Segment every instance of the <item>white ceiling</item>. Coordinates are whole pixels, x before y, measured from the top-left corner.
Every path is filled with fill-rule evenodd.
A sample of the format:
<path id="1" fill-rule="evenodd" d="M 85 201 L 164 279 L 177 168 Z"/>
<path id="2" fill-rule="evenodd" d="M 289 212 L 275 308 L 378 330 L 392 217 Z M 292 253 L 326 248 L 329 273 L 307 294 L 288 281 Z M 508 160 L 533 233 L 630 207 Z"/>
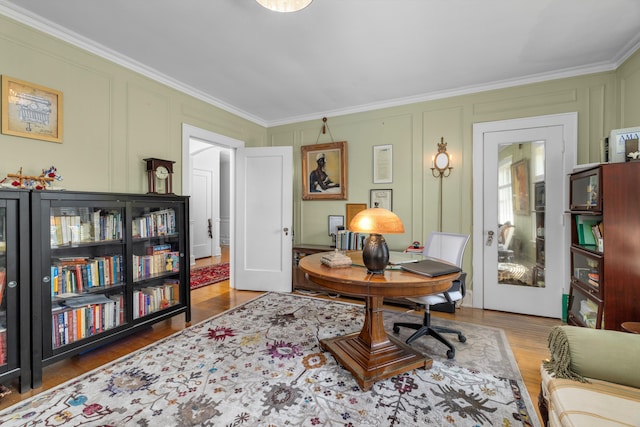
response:
<path id="1" fill-rule="evenodd" d="M 270 126 L 391 106 L 562 77 L 614 69 L 640 46 L 640 0 L 316 0 L 301 12 L 284 14 L 268 11 L 253 0 L 0 0 L 0 12 L 82 47 L 259 124 Z"/>

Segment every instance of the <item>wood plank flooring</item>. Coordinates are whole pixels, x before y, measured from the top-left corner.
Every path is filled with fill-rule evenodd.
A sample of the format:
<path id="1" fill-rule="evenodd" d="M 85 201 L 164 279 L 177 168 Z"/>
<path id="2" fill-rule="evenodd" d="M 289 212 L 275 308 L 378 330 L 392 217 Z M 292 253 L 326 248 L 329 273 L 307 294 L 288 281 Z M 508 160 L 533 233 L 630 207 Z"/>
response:
<path id="1" fill-rule="evenodd" d="M 533 403 L 537 405 L 540 382 L 539 366 L 542 360 L 548 357 L 547 336 L 551 326 L 562 324 L 559 320 L 463 307 L 454 314 L 432 312 L 432 316 L 452 319 L 487 326 L 502 328 L 506 334 Z M 1 409 L 69 380 L 85 372 L 89 371 L 183 329 L 189 326 L 182 315 L 158 323 L 145 330 L 84 354 L 75 356 L 45 367 L 43 374 L 43 386 L 22 394 L 17 391 L 17 383 L 4 384 L 12 389 L 12 393 L 0 400 Z M 229 288 L 229 282 L 225 281 L 191 291 L 192 324 L 196 324 L 210 317 L 257 297 L 260 292 L 240 291 Z M 221 256 L 196 261 L 196 267 L 228 261 L 228 254 L 224 250 Z M 404 307 L 386 306 L 391 310 L 407 311 Z M 342 300 L 357 303 L 363 302 L 342 297 Z"/>

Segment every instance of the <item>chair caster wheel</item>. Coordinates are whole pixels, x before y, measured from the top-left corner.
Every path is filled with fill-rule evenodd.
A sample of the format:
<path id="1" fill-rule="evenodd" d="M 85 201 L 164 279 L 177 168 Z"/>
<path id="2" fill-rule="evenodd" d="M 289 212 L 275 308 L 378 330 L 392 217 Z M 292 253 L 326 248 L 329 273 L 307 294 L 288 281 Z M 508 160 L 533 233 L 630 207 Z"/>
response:
<path id="1" fill-rule="evenodd" d="M 396 334 L 400 333 L 399 332 L 399 328 L 398 326 L 394 326 L 393 328 L 393 332 Z"/>
<path id="2" fill-rule="evenodd" d="M 462 335 L 458 335 L 458 340 L 462 343 L 466 342 L 466 337 Z"/>
<path id="3" fill-rule="evenodd" d="M 455 355 L 455 351 L 453 350 L 448 350 L 446 354 L 447 354 L 447 358 L 450 359 L 454 359 Z"/>

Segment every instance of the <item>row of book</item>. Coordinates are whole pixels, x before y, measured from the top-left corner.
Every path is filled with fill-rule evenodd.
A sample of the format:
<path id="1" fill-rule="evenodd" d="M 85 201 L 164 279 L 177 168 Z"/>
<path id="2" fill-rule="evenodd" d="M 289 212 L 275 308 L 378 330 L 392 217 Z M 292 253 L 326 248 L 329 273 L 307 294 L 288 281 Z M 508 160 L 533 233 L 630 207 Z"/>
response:
<path id="1" fill-rule="evenodd" d="M 179 281 L 168 278 L 163 285 L 142 288 L 133 292 L 133 307 L 134 319 L 136 319 L 179 303 Z"/>
<path id="2" fill-rule="evenodd" d="M 362 250 L 364 245 L 364 241 L 368 235 L 362 233 L 352 232 L 348 230 L 339 230 L 337 235 L 336 242 L 336 248 L 339 250 Z"/>
<path id="3" fill-rule="evenodd" d="M 135 238 L 143 238 L 175 234 L 177 232 L 176 223 L 176 215 L 174 209 L 166 209 L 147 213 L 132 220 L 132 236 Z"/>
<path id="4" fill-rule="evenodd" d="M 123 261 L 121 255 L 108 256 L 91 258 L 86 257 L 60 258 L 55 261 L 51 267 L 51 286 L 52 298 L 60 295 L 81 293 L 91 288 L 110 286 L 119 283 L 123 281 Z"/>
<path id="5" fill-rule="evenodd" d="M 52 307 L 52 344 L 54 348 L 69 344 L 116 327 L 124 323 L 124 298 L 122 294 L 109 296 L 94 294 L 70 298 Z"/>
<path id="6" fill-rule="evenodd" d="M 585 215 L 576 215 L 575 219 L 576 221 L 576 228 L 578 240 L 578 244 L 582 245 L 602 247 L 603 235 L 603 225 L 602 218 Z"/>
<path id="7" fill-rule="evenodd" d="M 151 255 L 133 255 L 133 280 L 135 281 L 155 276 L 162 273 L 173 272 L 178 272 L 180 267 L 179 264 L 179 252 L 175 251 L 168 252 L 158 253 Z"/>
<path id="8" fill-rule="evenodd" d="M 597 304 L 591 300 L 585 299 L 580 302 L 580 308 L 579 312 L 583 322 L 590 328 L 595 328 L 596 324 L 596 319 L 598 308 Z"/>
<path id="9" fill-rule="evenodd" d="M 50 216 L 50 243 L 52 247 L 71 245 L 77 243 L 110 240 L 117 240 L 122 239 L 123 233 L 123 227 L 122 214 L 120 210 L 106 211 L 97 209 L 89 213 L 75 214 L 71 213 L 63 215 L 54 215 Z"/>

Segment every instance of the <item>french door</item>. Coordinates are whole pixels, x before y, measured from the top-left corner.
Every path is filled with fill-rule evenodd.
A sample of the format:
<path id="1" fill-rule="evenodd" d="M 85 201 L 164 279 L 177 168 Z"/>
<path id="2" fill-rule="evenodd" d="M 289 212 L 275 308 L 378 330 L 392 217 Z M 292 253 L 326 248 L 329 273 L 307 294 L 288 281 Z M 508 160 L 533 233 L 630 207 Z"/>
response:
<path id="1" fill-rule="evenodd" d="M 474 153 L 481 158 L 479 177 L 474 175 L 474 185 L 481 188 L 473 194 L 483 194 L 474 201 L 474 246 L 474 305 L 489 309 L 557 318 L 562 316 L 562 295 L 568 284 L 567 229 L 564 212 L 567 166 L 574 164 L 573 156 L 566 149 L 567 125 L 554 116 L 489 123 L 474 125 Z"/>

